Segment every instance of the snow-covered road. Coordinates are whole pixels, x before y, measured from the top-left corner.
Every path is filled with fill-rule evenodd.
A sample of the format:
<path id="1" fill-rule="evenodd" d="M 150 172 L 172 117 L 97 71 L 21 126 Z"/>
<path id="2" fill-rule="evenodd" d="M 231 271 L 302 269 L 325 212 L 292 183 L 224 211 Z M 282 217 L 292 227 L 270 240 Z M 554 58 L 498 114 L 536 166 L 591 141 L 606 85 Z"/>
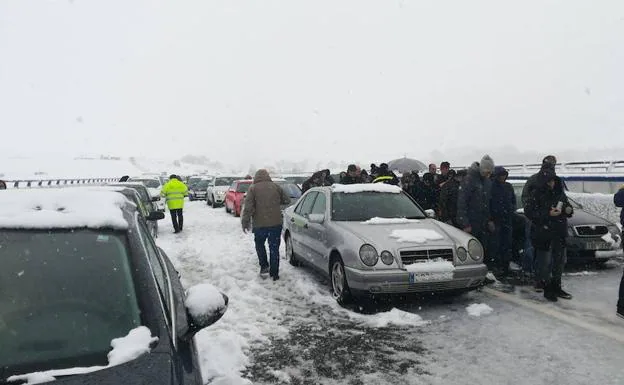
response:
<path id="1" fill-rule="evenodd" d="M 619 263 L 610 265 L 608 269 L 587 273 L 569 273 L 565 278 L 565 284 L 575 296 L 574 300 L 549 304 L 533 293 L 519 290 L 513 295 L 495 295 L 487 291 L 475 292 L 456 298 L 434 298 L 411 303 L 401 302 L 372 314 L 363 314 L 340 307 L 332 298 L 326 281 L 308 269 L 294 268 L 282 259 L 279 282 L 260 278 L 252 235 L 242 233 L 239 220 L 219 209 L 212 209 L 203 202 L 187 202 L 184 233 L 174 235 L 168 218 L 162 222 L 158 243 L 167 253 L 182 274 L 185 286 L 207 281 L 218 287 L 230 297 L 230 308 L 220 321 L 197 335 L 202 372 L 206 381 L 215 384 L 396 384 L 589 384 L 624 384 L 624 370 L 621 361 L 624 356 L 624 342 L 612 336 L 624 336 L 624 322 L 616 318 L 614 313 L 621 268 Z"/>

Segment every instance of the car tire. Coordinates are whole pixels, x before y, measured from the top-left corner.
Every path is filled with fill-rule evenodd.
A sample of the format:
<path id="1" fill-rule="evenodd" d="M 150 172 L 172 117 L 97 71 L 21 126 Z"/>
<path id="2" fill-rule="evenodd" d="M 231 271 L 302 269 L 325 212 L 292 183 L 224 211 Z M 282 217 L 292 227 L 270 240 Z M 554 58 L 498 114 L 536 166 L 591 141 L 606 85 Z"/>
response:
<path id="1" fill-rule="evenodd" d="M 231 210 L 229 209 L 228 208 L 227 202 L 226 201 L 224 205 L 225 209 L 226 214 L 227 213 L 231 213 Z"/>
<path id="2" fill-rule="evenodd" d="M 352 298 L 346 277 L 343 261 L 338 254 L 331 259 L 330 268 L 330 282 L 332 295 L 339 304 L 344 306 L 352 302 Z"/>
<path id="3" fill-rule="evenodd" d="M 291 265 L 296 267 L 301 265 L 301 264 L 295 255 L 291 237 L 289 233 L 285 237 L 285 249 L 286 257 L 288 261 Z"/>
<path id="4" fill-rule="evenodd" d="M 210 200 L 208 199 L 208 195 L 206 198 L 206 204 L 209 205 L 210 205 Z"/>
<path id="5" fill-rule="evenodd" d="M 212 208 L 216 209 L 218 206 L 214 198 L 214 195 L 211 200 L 212 202 Z"/>

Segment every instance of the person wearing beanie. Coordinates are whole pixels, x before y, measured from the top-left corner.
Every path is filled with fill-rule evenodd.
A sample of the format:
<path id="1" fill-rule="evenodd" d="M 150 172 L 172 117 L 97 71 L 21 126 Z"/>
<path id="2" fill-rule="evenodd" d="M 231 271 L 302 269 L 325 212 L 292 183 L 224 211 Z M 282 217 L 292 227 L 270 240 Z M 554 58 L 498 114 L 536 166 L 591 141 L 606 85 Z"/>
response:
<path id="1" fill-rule="evenodd" d="M 494 162 L 490 156 L 486 155 L 478 162 L 474 162 L 469 169 L 459 189 L 457 204 L 457 217 L 456 221 L 460 228 L 469 233 L 479 240 L 485 251 L 485 262 L 490 269 L 494 267 L 490 257 L 489 242 L 491 233 L 494 229 L 494 225 L 491 220 L 490 211 L 490 207 L 492 183 L 490 177 L 494 169 Z"/>
<path id="2" fill-rule="evenodd" d="M 184 199 L 188 194 L 188 187 L 181 181 L 177 175 L 173 174 L 169 176 L 169 180 L 163 187 L 160 194 L 165 197 L 168 208 L 170 212 L 172 222 L 174 229 L 174 233 L 180 233 L 183 229 L 183 215 Z"/>
<path id="3" fill-rule="evenodd" d="M 544 293 L 544 297 L 550 301 L 556 302 L 558 298 L 571 299 L 571 295 L 562 289 L 562 275 L 566 259 L 566 238 L 568 231 L 568 224 L 567 219 L 573 215 L 573 209 L 568 200 L 553 169 L 547 167 L 538 176 L 536 186 L 529 195 L 525 209 L 525 215 L 532 222 L 531 233 L 531 238 L 535 251 L 537 263 L 537 278 L 535 286 L 536 291 Z"/>
<path id="4" fill-rule="evenodd" d="M 534 189 L 537 188 L 539 175 L 546 170 L 552 170 L 554 173 L 557 162 L 557 158 L 553 155 L 548 155 L 543 158 L 541 167 L 539 172 L 532 175 L 527 181 L 523 189 L 521 197 L 523 205 L 526 205 L 529 196 Z"/>

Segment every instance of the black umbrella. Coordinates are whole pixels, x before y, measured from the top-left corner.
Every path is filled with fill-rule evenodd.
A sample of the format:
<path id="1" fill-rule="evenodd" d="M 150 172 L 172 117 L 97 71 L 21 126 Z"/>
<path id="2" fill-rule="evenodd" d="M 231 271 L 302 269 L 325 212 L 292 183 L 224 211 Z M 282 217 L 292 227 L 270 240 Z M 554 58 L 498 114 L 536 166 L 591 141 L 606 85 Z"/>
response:
<path id="1" fill-rule="evenodd" d="M 388 162 L 389 169 L 392 171 L 397 171 L 401 173 L 414 171 L 418 171 L 427 170 L 428 168 L 424 163 L 418 160 L 405 157 L 397 159 Z"/>

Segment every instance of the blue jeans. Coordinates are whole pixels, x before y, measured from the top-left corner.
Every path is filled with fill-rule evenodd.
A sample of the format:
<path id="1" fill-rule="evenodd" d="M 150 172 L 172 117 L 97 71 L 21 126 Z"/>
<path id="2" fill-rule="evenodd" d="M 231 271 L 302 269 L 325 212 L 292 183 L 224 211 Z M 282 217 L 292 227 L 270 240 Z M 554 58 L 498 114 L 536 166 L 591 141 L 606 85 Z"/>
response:
<path id="1" fill-rule="evenodd" d="M 269 267 L 269 263 L 267 260 L 267 254 L 265 246 L 265 243 L 268 237 L 270 261 L 270 277 L 279 277 L 279 250 L 281 239 L 282 225 L 271 227 L 254 228 L 254 237 L 257 255 L 259 260 L 260 267 L 263 268 Z"/>

